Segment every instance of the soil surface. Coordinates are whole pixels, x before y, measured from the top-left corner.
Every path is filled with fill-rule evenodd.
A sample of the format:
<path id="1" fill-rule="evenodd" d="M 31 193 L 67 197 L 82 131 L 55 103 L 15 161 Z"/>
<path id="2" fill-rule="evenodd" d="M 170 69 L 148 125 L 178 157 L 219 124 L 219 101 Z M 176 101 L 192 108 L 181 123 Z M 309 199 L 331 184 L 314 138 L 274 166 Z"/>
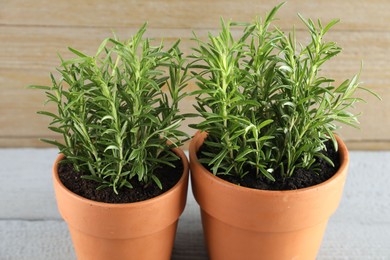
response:
<path id="1" fill-rule="evenodd" d="M 131 181 L 133 189 L 125 188 L 118 190 L 118 194 L 115 194 L 112 188 L 106 188 L 99 190 L 96 189 L 100 184 L 94 181 L 81 178 L 84 173 L 76 172 L 72 164 L 70 163 L 60 163 L 58 170 L 59 177 L 64 186 L 73 192 L 85 198 L 100 202 L 113 203 L 128 203 L 146 200 L 157 196 L 172 188 L 181 178 L 183 171 L 183 167 L 181 159 L 172 163 L 177 167 L 174 168 L 164 165 L 154 173 L 161 182 L 163 189 L 160 189 L 154 182 L 145 188 L 145 185 L 138 182 L 137 180 Z"/>
<path id="2" fill-rule="evenodd" d="M 292 177 L 286 178 L 281 177 L 280 172 L 276 169 L 273 175 L 276 180 L 275 182 L 271 181 L 265 177 L 255 178 L 255 172 L 250 172 L 242 179 L 229 175 L 217 175 L 217 177 L 241 186 L 263 190 L 294 190 L 308 187 L 316 185 L 325 181 L 332 177 L 336 173 L 340 166 L 340 162 L 339 153 L 334 148 L 332 142 L 328 141 L 326 144 L 327 150 L 322 152 L 334 163 L 335 167 L 332 166 L 324 160 L 320 158 L 316 158 L 321 170 L 317 173 L 310 170 L 300 168 L 296 170 Z M 202 145 L 197 154 L 198 158 L 202 158 L 202 151 L 210 150 L 204 145 Z M 210 171 L 210 167 L 204 164 L 202 165 Z"/>

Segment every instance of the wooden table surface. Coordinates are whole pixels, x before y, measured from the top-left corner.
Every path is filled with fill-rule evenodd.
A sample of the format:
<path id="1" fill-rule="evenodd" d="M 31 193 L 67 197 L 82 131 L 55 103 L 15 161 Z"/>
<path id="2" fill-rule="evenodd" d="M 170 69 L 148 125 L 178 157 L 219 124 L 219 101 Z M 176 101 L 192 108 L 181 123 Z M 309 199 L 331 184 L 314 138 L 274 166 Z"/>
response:
<path id="1" fill-rule="evenodd" d="M 66 224 L 62 221 L 57 210 L 51 178 L 51 167 L 57 151 L 53 149 L 0 149 L 0 260 L 70 260 L 75 259 L 74 253 Z M 390 260 L 390 163 L 390 152 L 380 152 L 352 151 L 350 170 L 340 207 L 330 220 L 317 260 L 334 259 L 368 260 L 373 259 Z M 179 223 L 172 259 L 181 260 L 199 260 L 208 259 L 203 243 L 203 237 L 198 206 L 189 190 L 187 205 Z"/>

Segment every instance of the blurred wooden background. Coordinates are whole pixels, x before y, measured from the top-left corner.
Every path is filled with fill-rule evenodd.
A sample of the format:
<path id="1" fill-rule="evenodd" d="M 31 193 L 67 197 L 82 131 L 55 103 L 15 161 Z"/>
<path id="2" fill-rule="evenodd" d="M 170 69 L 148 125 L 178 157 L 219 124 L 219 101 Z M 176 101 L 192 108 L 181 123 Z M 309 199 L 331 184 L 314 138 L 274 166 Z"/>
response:
<path id="1" fill-rule="evenodd" d="M 174 0 L 141 1 L 71 0 L 52 1 L 48 0 L 0 0 L 0 147 L 37 147 L 46 146 L 37 139 L 41 137 L 56 137 L 47 129 L 48 119 L 35 113 L 38 109 L 42 111 L 45 98 L 42 92 L 25 89 L 28 84 L 45 85 L 50 83 L 49 73 L 54 72 L 59 63 L 57 52 L 67 59 L 72 56 L 67 50 L 68 46 L 93 55 L 103 38 L 111 36 L 113 31 L 122 39 L 129 37 L 147 20 L 149 24 L 147 36 L 164 39 L 168 46 L 178 38 L 182 38 L 182 48 L 188 55 L 193 44 L 190 39 L 193 31 L 205 39 L 208 31 L 215 32 L 219 27 L 219 17 L 236 21 L 250 21 L 257 15 L 263 15 L 280 2 L 271 0 L 255 1 L 190 0 L 186 1 Z M 362 60 L 364 65 L 361 77 L 365 87 L 372 89 L 381 95 L 383 100 L 379 101 L 363 92 L 360 95 L 367 100 L 368 104 L 358 104 L 357 111 L 362 111 L 360 131 L 346 127 L 339 132 L 351 149 L 390 149 L 389 125 L 390 69 L 390 4 L 390 0 L 317 0 L 294 0 L 288 2 L 276 16 L 282 20 L 277 23 L 285 30 L 290 30 L 294 24 L 302 41 L 307 41 L 307 34 L 303 33 L 304 27 L 296 15 L 299 11 L 306 18 L 320 18 L 324 24 L 334 18 L 340 18 L 341 22 L 328 34 L 327 40 L 334 40 L 345 50 L 325 68 L 324 73 L 340 81 L 353 76 L 358 72 Z M 183 102 L 183 111 L 193 111 L 191 97 Z M 193 133 L 194 129 L 187 132 Z"/>

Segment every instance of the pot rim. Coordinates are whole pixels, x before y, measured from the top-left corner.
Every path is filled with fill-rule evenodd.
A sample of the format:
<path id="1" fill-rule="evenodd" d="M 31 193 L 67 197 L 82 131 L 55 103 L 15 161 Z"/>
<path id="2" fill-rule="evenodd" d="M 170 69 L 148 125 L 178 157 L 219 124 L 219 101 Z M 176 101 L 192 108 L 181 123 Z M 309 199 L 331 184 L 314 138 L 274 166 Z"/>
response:
<path id="1" fill-rule="evenodd" d="M 278 194 L 289 195 L 298 195 L 313 191 L 314 190 L 326 189 L 329 183 L 333 182 L 333 180 L 340 178 L 347 168 L 349 164 L 349 155 L 348 150 L 345 144 L 339 136 L 335 135 L 338 145 L 338 149 L 340 161 L 340 166 L 336 173 L 332 177 L 325 181 L 321 183 L 311 186 L 294 190 L 264 190 L 253 188 L 241 186 L 234 184 L 216 176 L 203 166 L 198 160 L 197 153 L 199 149 L 202 145 L 207 135 L 206 132 L 197 131 L 193 137 L 190 143 L 189 150 L 190 164 L 194 163 L 198 165 L 202 170 L 202 171 L 207 173 L 207 178 L 209 178 L 220 183 L 220 185 L 224 186 L 230 189 L 237 190 L 237 192 L 253 192 L 256 194 L 264 196 L 274 196 Z"/>
<path id="2" fill-rule="evenodd" d="M 186 180 L 189 173 L 189 165 L 188 160 L 186 156 L 183 151 L 179 148 L 172 148 L 172 152 L 173 151 L 178 155 L 181 160 L 183 166 L 183 170 L 182 175 L 179 180 L 175 185 L 165 192 L 155 197 L 145 200 L 136 202 L 122 203 L 114 203 L 100 202 L 89 199 L 81 196 L 75 193 L 70 190 L 63 184 L 59 178 L 57 169 L 60 162 L 65 156 L 61 152 L 57 157 L 52 168 L 53 175 L 53 179 L 58 183 L 60 188 L 71 197 L 81 202 L 90 204 L 91 206 L 102 207 L 120 208 L 127 207 L 135 207 L 139 208 L 149 206 L 147 205 L 156 203 L 160 200 L 162 200 L 169 195 L 177 190 L 179 186 L 185 185 Z"/>

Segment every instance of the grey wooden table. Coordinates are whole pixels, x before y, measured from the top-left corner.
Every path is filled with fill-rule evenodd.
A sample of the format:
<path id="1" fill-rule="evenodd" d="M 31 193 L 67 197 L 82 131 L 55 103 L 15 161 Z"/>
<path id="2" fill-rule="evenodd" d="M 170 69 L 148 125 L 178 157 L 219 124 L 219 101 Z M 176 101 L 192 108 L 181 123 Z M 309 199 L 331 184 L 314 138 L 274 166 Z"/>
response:
<path id="1" fill-rule="evenodd" d="M 0 260 L 71 260 L 75 257 L 70 238 L 66 225 L 61 219 L 57 211 L 51 179 L 51 167 L 57 151 L 53 149 L 0 149 Z M 333 259 L 377 259 L 390 260 L 390 152 L 377 152 L 355 151 L 351 153 L 351 166 L 341 205 L 335 215 L 331 218 L 318 256 L 318 260 Z M 181 260 L 202 260 L 207 258 L 203 242 L 202 232 L 198 207 L 189 189 L 188 203 L 179 223 L 172 259 Z"/>

